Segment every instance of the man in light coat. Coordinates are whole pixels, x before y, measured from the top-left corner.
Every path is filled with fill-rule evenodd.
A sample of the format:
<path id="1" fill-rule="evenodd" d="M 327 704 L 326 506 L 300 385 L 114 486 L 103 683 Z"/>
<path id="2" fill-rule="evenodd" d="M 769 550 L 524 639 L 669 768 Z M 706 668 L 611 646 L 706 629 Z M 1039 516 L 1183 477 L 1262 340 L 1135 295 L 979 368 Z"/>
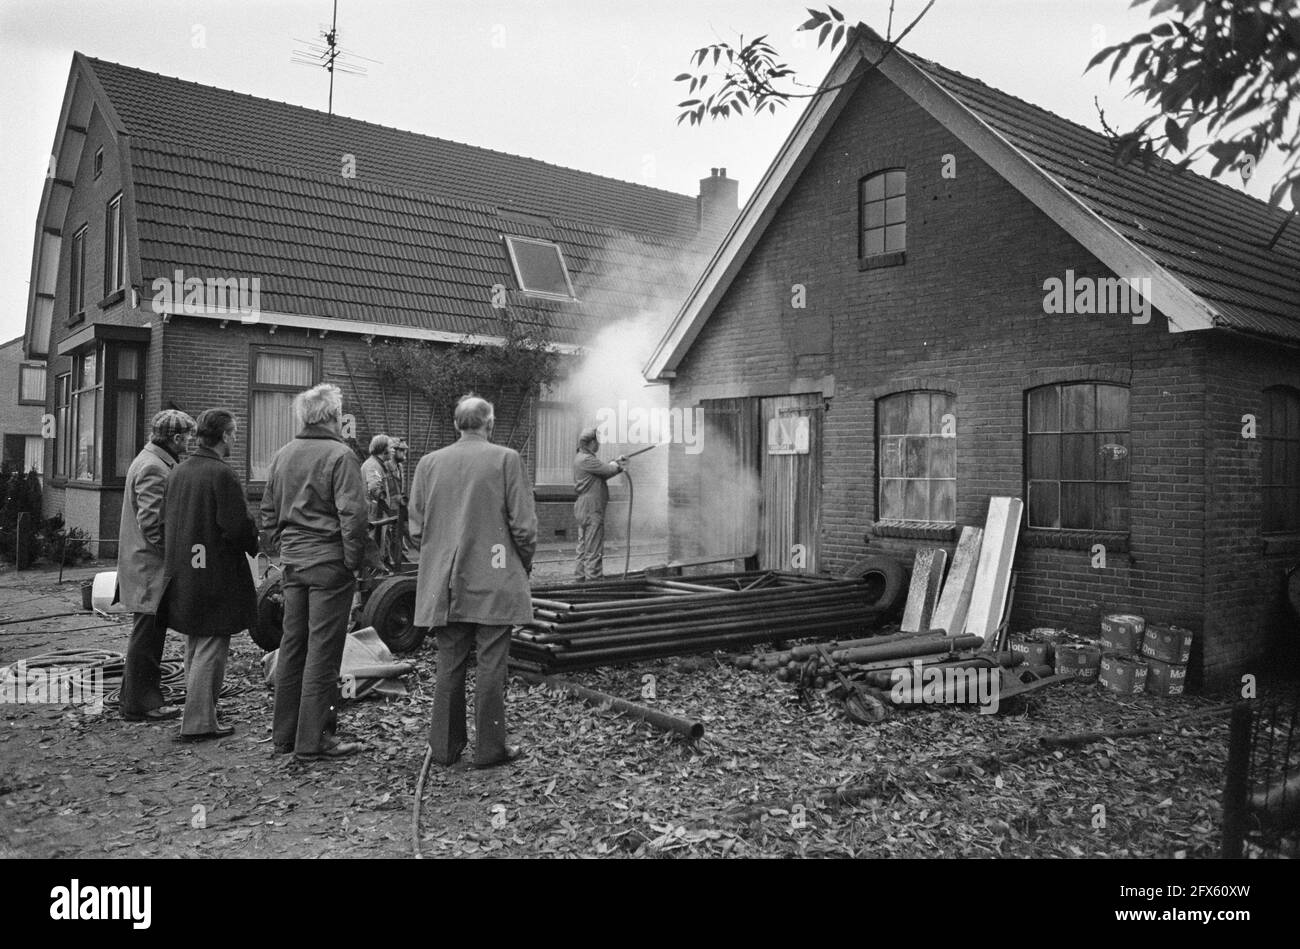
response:
<path id="1" fill-rule="evenodd" d="M 471 645 L 477 644 L 476 727 L 475 767 L 492 767 L 518 758 L 521 749 L 506 746 L 505 685 L 511 626 L 532 621 L 529 575 L 536 546 L 537 521 L 532 494 L 519 453 L 490 442 L 494 421 L 493 405 L 480 398 L 467 396 L 455 407 L 454 422 L 461 435 L 456 443 L 420 458 L 409 496 L 409 533 L 419 552 L 415 624 L 435 628 L 438 649 L 436 686 L 428 744 L 434 761 L 447 766 L 456 762 L 467 744 L 465 691 L 466 665 Z"/>
<path id="2" fill-rule="evenodd" d="M 237 424 L 230 411 L 209 408 L 196 419 L 197 446 L 170 477 L 166 498 L 165 591 L 159 617 L 186 637 L 186 699 L 180 739 L 190 741 L 226 737 L 235 729 L 218 721 L 217 703 L 223 684 L 230 638 L 256 622 L 255 588 L 246 556 L 258 553 L 258 535 L 237 476 L 226 462 L 236 438 Z"/>
<path id="3" fill-rule="evenodd" d="M 164 505 L 167 479 L 185 450 L 196 423 L 188 414 L 177 410 L 165 410 L 156 414 L 151 421 L 150 439 L 131 464 L 126 475 L 118 539 L 117 591 L 122 604 L 134 613 L 134 622 L 126 653 L 119 705 L 123 718 L 132 721 L 159 721 L 179 717 L 181 709 L 165 705 L 161 689 L 160 665 L 165 642 L 166 626 L 158 624 L 156 616 L 164 587 Z"/>

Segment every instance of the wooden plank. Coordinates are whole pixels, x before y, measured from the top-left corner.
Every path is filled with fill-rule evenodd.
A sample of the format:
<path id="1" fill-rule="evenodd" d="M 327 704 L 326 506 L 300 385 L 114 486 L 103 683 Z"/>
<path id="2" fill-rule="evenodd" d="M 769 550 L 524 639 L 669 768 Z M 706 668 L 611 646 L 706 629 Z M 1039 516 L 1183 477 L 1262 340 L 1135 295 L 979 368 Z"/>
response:
<path id="1" fill-rule="evenodd" d="M 987 639 L 995 634 L 1000 624 L 1009 586 L 1011 570 L 1024 504 L 1020 498 L 993 497 L 990 502 L 971 601 L 963 633 Z"/>
<path id="2" fill-rule="evenodd" d="M 914 633 L 927 629 L 939 594 L 947 559 L 947 551 L 937 548 L 926 548 L 916 552 L 910 588 L 900 631 Z"/>
<path id="3" fill-rule="evenodd" d="M 963 528 L 939 601 L 931 621 L 931 627 L 946 632 L 963 630 L 971 602 L 982 539 L 984 535 L 983 528 L 968 526 Z"/>

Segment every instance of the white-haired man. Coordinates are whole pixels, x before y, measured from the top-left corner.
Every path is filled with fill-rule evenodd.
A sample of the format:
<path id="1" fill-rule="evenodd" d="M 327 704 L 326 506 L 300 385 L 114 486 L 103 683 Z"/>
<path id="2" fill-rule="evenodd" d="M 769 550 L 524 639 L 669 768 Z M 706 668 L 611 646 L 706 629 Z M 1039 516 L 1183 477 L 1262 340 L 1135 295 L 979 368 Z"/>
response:
<path id="1" fill-rule="evenodd" d="M 409 533 L 419 552 L 415 624 L 435 628 L 438 649 L 436 686 L 428 744 L 434 760 L 448 766 L 457 760 L 467 744 L 465 693 L 466 665 L 471 645 L 477 644 L 475 767 L 490 767 L 514 760 L 521 750 L 506 745 L 504 694 L 511 625 L 531 622 L 532 612 L 528 578 L 536 545 L 537 522 L 532 494 L 519 453 L 490 442 L 494 424 L 493 405 L 479 397 L 462 398 L 453 417 L 460 434 L 458 442 L 422 457 L 416 468 L 409 500 Z"/>
<path id="2" fill-rule="evenodd" d="M 365 564 L 367 543 L 366 497 L 358 460 L 341 436 L 342 398 L 337 385 L 321 384 L 298 395 L 293 403 L 302 431 L 276 453 L 269 466 L 261 507 L 262 527 L 271 536 L 267 547 L 279 550 L 283 570 L 284 630 L 277 661 L 273 732 L 274 750 L 305 760 L 340 757 L 361 750 L 360 743 L 340 742 L 331 732 L 339 696 L 337 683 L 357 572 Z"/>

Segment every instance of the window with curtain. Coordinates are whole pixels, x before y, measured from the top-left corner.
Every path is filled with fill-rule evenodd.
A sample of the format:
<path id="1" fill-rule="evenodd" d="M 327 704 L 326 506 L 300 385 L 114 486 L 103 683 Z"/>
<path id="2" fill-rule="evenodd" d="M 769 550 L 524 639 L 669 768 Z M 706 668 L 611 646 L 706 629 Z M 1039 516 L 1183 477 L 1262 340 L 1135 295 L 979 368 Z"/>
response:
<path id="1" fill-rule="evenodd" d="M 68 477 L 71 470 L 70 437 L 71 373 L 63 373 L 56 376 L 56 420 L 54 462 L 54 474 L 59 477 Z"/>
<path id="2" fill-rule="evenodd" d="M 883 255 L 903 252 L 906 248 L 906 172 L 900 168 L 876 173 L 860 180 L 860 237 L 859 258 L 865 259 Z"/>
<path id="3" fill-rule="evenodd" d="M 1129 390 L 1126 386 L 1098 383 L 1045 385 L 1028 391 L 1026 419 L 1026 476 L 1028 496 L 1028 526 L 1035 529 L 1062 530 L 1125 531 L 1129 530 L 1130 425 L 1129 418 Z"/>
<path id="4" fill-rule="evenodd" d="M 1300 532 L 1300 390 L 1287 387 L 1271 387 L 1265 391 L 1265 411 L 1259 436 L 1262 444 L 1262 513 L 1261 530 L 1266 533 L 1283 533 Z"/>
<path id="5" fill-rule="evenodd" d="M 46 372 L 44 366 L 22 365 L 20 369 L 20 380 L 19 403 L 24 404 L 44 405 L 46 394 Z"/>
<path id="6" fill-rule="evenodd" d="M 877 401 L 877 454 L 879 478 L 878 520 L 931 525 L 955 525 L 956 475 L 956 437 L 955 396 L 946 392 L 916 390 L 889 395 Z"/>
<path id="7" fill-rule="evenodd" d="M 125 286 L 125 273 L 124 236 L 122 206 L 122 195 L 119 191 L 108 203 L 106 209 L 105 234 L 104 297 Z"/>
<path id="8" fill-rule="evenodd" d="M 577 409 L 568 401 L 569 393 L 565 382 L 558 382 L 554 385 L 542 387 L 537 407 L 536 472 L 534 483 L 540 485 L 573 485 L 573 464 L 580 424 Z"/>
<path id="9" fill-rule="evenodd" d="M 112 391 L 112 408 L 114 447 L 113 451 L 114 463 L 113 473 L 115 477 L 125 477 L 132 461 L 143 445 L 141 412 L 143 403 L 143 352 L 140 348 L 132 346 L 115 347 L 116 366 Z"/>
<path id="10" fill-rule="evenodd" d="M 94 481 L 99 473 L 98 454 L 99 441 L 98 437 L 103 385 L 101 352 L 96 348 L 76 356 L 74 363 L 71 415 L 72 424 L 70 477 L 77 480 Z"/>
<path id="11" fill-rule="evenodd" d="M 249 481 L 265 481 L 270 462 L 276 451 L 296 435 L 298 428 L 293 409 L 293 399 L 298 394 L 318 382 L 318 353 L 306 350 L 268 348 L 255 348 L 252 355 L 249 424 Z"/>
<path id="12" fill-rule="evenodd" d="M 43 455 L 44 447 L 42 437 L 38 436 L 25 436 L 23 467 L 24 471 L 35 471 L 39 474 L 43 474 Z"/>
<path id="13" fill-rule="evenodd" d="M 69 307 L 69 319 L 74 322 L 84 318 L 85 302 L 85 271 L 87 226 L 83 225 L 73 235 L 70 260 Z"/>

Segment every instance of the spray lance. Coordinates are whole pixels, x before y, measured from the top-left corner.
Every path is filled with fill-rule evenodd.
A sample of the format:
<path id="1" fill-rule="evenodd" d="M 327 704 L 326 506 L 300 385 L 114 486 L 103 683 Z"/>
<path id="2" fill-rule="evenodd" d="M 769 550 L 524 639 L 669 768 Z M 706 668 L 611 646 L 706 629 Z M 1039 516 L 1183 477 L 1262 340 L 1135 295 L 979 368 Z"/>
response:
<path id="1" fill-rule="evenodd" d="M 629 492 L 626 538 L 625 562 L 623 577 L 627 577 L 629 571 L 632 535 L 632 518 L 634 494 L 633 480 L 628 469 L 624 466 L 623 473 L 627 480 Z M 632 458 L 658 447 L 657 444 L 653 444 L 624 456 L 624 461 L 628 461 Z"/>

